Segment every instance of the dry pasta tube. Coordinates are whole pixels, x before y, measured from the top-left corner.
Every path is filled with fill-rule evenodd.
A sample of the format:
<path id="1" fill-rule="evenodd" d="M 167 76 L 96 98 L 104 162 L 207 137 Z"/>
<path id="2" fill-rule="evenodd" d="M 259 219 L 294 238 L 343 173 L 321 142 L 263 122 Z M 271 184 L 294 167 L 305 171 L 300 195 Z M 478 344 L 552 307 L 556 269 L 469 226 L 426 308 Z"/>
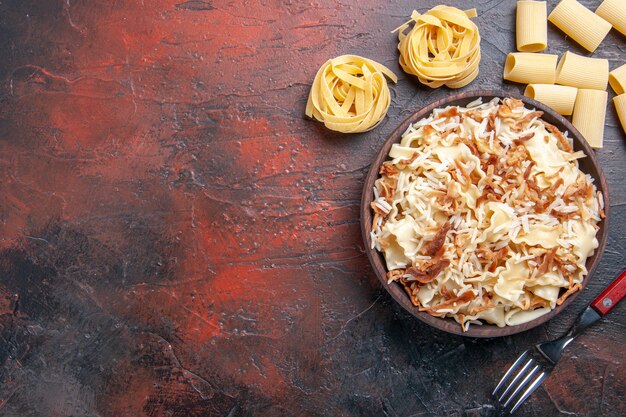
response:
<path id="1" fill-rule="evenodd" d="M 573 110 L 577 95 L 577 88 L 550 84 L 529 84 L 524 91 L 524 95 L 547 105 L 562 115 L 571 115 Z"/>
<path id="2" fill-rule="evenodd" d="M 591 89 L 606 90 L 609 76 L 609 60 L 586 57 L 567 51 L 562 57 L 557 67 L 556 83 L 586 89 Z"/>
<path id="3" fill-rule="evenodd" d="M 572 120 L 573 125 L 577 128 L 587 141 L 592 148 L 602 148 L 603 144 L 603 137 L 608 93 L 604 91 L 588 89 L 579 89 L 576 100 Z"/>
<path id="4" fill-rule="evenodd" d="M 551 13 L 547 19 L 555 25 L 574 40 L 590 52 L 594 52 L 611 29 L 611 24 L 575 0 L 562 0 Z"/>
<path id="5" fill-rule="evenodd" d="M 609 73 L 609 82 L 616 94 L 620 95 L 626 93 L 626 64 L 625 64 L 615 69 Z"/>
<path id="6" fill-rule="evenodd" d="M 393 72 L 384 66 L 374 61 L 355 55 L 343 55 L 327 61 L 318 71 L 313 83 L 305 112 L 307 116 L 312 117 L 324 123 L 327 128 L 344 133 L 355 133 L 367 131 L 377 126 L 385 116 L 390 104 L 390 95 L 385 76 L 395 83 L 398 79 Z"/>
<path id="7" fill-rule="evenodd" d="M 626 1 L 622 0 L 605 0 L 600 4 L 595 13 L 607 21 L 617 30 L 626 36 Z"/>
<path id="8" fill-rule="evenodd" d="M 617 113 L 623 129 L 626 134 L 626 94 L 622 94 L 613 98 L 613 101 L 616 108 Z"/>
<path id="9" fill-rule="evenodd" d="M 556 68 L 558 59 L 558 55 L 547 54 L 525 53 L 509 53 L 505 63 L 503 78 L 510 81 L 528 84 L 532 83 L 543 84 L 554 84 L 556 77 Z"/>
<path id="10" fill-rule="evenodd" d="M 413 11 L 411 20 L 398 28 L 399 49 L 400 53 L 399 63 L 405 72 L 416 76 L 421 83 L 433 88 L 437 88 L 443 85 L 453 88 L 459 88 L 468 84 L 475 79 L 478 74 L 481 56 L 480 47 L 480 36 L 477 26 L 469 19 L 476 16 L 476 10 L 463 11 L 454 7 L 440 6 L 435 7 L 424 14 Z M 405 30 L 413 23 L 412 29 L 406 34 Z"/>
<path id="11" fill-rule="evenodd" d="M 538 52 L 544 50 L 547 46 L 547 10 L 545 1 L 528 1 L 524 0 L 517 2 L 516 21 L 516 40 L 517 50 L 523 52 Z"/>

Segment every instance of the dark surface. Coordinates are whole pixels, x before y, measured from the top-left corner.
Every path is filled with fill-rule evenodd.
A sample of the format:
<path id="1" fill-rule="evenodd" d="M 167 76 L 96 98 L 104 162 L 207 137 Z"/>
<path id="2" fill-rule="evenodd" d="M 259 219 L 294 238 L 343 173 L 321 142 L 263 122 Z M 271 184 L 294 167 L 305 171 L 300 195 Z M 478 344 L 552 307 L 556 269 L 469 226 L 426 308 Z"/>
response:
<path id="1" fill-rule="evenodd" d="M 534 320 L 515 326 L 498 327 L 493 325 L 470 326 L 467 330 L 463 331 L 457 322 L 450 318 L 442 319 L 420 311 L 412 303 L 401 285 L 396 282 L 389 284 L 386 276 L 387 270 L 383 253 L 371 248 L 372 212 L 371 205 L 375 180 L 380 179 L 379 168 L 383 162 L 389 160 L 389 151 L 394 143 L 398 143 L 410 125 L 430 116 L 434 109 L 457 105 L 464 106 L 480 97 L 485 103 L 495 98 L 512 97 L 523 101 L 526 107 L 543 111 L 542 119 L 567 133 L 572 140 L 574 151 L 582 151 L 588 156 L 580 161 L 579 168 L 594 179 L 598 191 L 602 192 L 606 206 L 605 216 L 610 217 L 610 199 L 606 179 L 592 149 L 586 142 L 584 138 L 567 119 L 546 105 L 514 92 L 498 90 L 471 90 L 457 93 L 431 103 L 417 111 L 399 124 L 391 133 L 375 156 L 364 181 L 361 206 L 361 232 L 368 256 L 382 287 L 386 289 L 392 297 L 409 312 L 421 320 L 440 330 L 469 337 L 496 337 L 510 335 L 528 330 L 546 322 L 569 306 L 582 291 L 574 293 L 552 311 Z M 598 222 L 599 229 L 597 233 L 598 247 L 593 255 L 588 257 L 585 265 L 589 273 L 582 281 L 583 290 L 594 274 L 604 252 L 608 238 L 608 222 L 606 218 Z"/>
<path id="2" fill-rule="evenodd" d="M 450 92 L 424 88 L 398 68 L 394 29 L 406 20 L 414 6 L 424 11 L 437 1 L 270 1 L 266 2 L 157 0 L 77 1 L 9 0 L 0 5 L 0 416 L 494 416 L 490 392 L 507 365 L 527 346 L 562 333 L 589 301 L 624 267 L 626 212 L 626 145 L 611 104 L 608 109 L 605 148 L 597 152 L 608 180 L 612 199 L 612 223 L 607 249 L 596 274 L 576 301 L 550 323 L 519 335 L 491 340 L 470 340 L 436 331 L 404 311 L 382 290 L 369 264 L 359 232 L 359 204 L 364 178 L 372 158 L 390 132 L 418 108 Z M 626 414 L 626 305 L 622 304 L 573 343 L 553 374 L 516 416 L 618 416 Z M 316 70 L 327 58 L 355 52 L 390 66 L 399 76 L 388 118 L 372 133 L 350 136 L 337 135 L 302 117 L 307 95 Z M 514 1 L 450 1 L 449 4 L 478 7 L 483 52 L 480 76 L 464 90 L 488 87 L 520 92 L 522 86 L 500 82 L 505 55 L 514 48 Z M 625 62 L 625 38 L 613 30 L 593 56 L 608 57 L 612 69 Z M 549 52 L 582 51 L 551 26 Z M 594 8 L 600 1 L 583 1 Z"/>

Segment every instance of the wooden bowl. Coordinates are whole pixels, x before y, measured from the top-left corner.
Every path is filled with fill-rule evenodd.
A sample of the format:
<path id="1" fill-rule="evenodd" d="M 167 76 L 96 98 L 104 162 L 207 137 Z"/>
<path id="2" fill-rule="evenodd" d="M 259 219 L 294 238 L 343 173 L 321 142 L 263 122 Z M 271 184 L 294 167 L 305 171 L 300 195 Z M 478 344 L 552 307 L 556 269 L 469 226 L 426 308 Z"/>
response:
<path id="1" fill-rule="evenodd" d="M 586 266 L 589 272 L 582 282 L 583 289 L 594 272 L 600 260 L 606 246 L 608 235 L 609 205 L 608 185 L 593 151 L 581 135 L 568 120 L 543 104 L 524 96 L 514 93 L 497 90 L 479 90 L 456 94 L 437 101 L 421 109 L 402 122 L 388 137 L 374 159 L 366 178 L 361 203 L 361 230 L 367 253 L 373 267 L 382 285 L 401 306 L 420 320 L 436 328 L 447 332 L 464 336 L 481 338 L 506 336 L 533 328 L 547 321 L 565 309 L 581 291 L 575 293 L 566 299 L 564 303 L 547 314 L 529 322 L 514 326 L 499 327 L 493 324 L 471 325 L 468 331 L 463 332 L 460 325 L 451 318 L 437 318 L 413 306 L 400 284 L 393 282 L 387 285 L 385 260 L 383 254 L 372 248 L 370 234 L 372 219 L 370 204 L 373 199 L 373 184 L 379 177 L 379 168 L 384 161 L 388 160 L 388 153 L 393 143 L 398 143 L 409 125 L 427 117 L 434 109 L 454 105 L 463 106 L 480 97 L 486 102 L 495 97 L 505 98 L 510 97 L 522 100 L 528 108 L 535 108 L 544 112 L 543 119 L 556 126 L 562 131 L 569 131 L 569 136 L 573 138 L 574 150 L 583 150 L 587 157 L 579 160 L 579 166 L 582 172 L 592 175 L 596 186 L 604 195 L 606 218 L 600 222 L 597 237 L 599 244 L 593 255 L 587 259 Z"/>

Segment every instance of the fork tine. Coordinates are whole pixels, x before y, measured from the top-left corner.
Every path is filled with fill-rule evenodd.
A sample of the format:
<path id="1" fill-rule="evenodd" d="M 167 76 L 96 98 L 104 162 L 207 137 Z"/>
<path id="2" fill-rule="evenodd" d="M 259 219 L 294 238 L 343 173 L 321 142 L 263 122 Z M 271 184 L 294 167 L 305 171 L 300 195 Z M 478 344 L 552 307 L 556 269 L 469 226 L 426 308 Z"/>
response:
<path id="1" fill-rule="evenodd" d="M 541 365 L 536 365 L 527 375 L 523 380 L 517 387 L 512 394 L 511 394 L 503 405 L 504 407 L 508 406 L 508 405 L 511 401 L 526 385 L 534 375 L 537 371 L 541 369 Z"/>
<path id="2" fill-rule="evenodd" d="M 548 376 L 546 372 L 542 372 L 535 380 L 526 390 L 522 396 L 512 408 L 509 414 L 512 414 L 541 384 Z"/>
<path id="3" fill-rule="evenodd" d="M 528 355 L 528 351 L 524 351 L 517 359 L 509 368 L 505 374 L 501 379 L 494 390 L 491 396 L 495 396 L 497 392 L 504 383 L 509 376 L 510 375 L 511 375 L 518 366 Z"/>
<path id="4" fill-rule="evenodd" d="M 535 361 L 532 357 L 530 357 L 523 366 L 522 368 L 513 379 L 503 393 L 498 399 L 501 403 L 503 401 L 502 400 L 508 393 L 516 384 L 518 380 L 524 376 L 525 374 L 526 369 L 533 365 Z"/>

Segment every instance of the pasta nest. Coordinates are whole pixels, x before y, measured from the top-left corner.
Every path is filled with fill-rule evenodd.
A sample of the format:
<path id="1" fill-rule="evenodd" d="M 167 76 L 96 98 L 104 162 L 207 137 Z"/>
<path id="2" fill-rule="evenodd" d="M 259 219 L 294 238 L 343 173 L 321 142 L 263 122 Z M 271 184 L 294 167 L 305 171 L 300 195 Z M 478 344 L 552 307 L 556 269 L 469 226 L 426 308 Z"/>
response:
<path id="1" fill-rule="evenodd" d="M 385 76 L 395 83 L 397 79 L 396 75 L 386 67 L 372 60 L 354 55 L 343 55 L 329 60 L 318 70 L 311 89 L 305 113 L 309 116 L 323 122 L 326 127 L 332 130 L 344 133 L 356 133 L 368 131 L 377 126 L 384 119 L 390 104 L 390 93 Z"/>
<path id="2" fill-rule="evenodd" d="M 398 61 L 405 72 L 415 75 L 421 83 L 433 88 L 437 88 L 443 85 L 453 88 L 460 88 L 465 86 L 475 79 L 479 71 L 479 64 L 481 57 L 479 32 L 477 26 L 469 19 L 476 16 L 475 9 L 464 11 L 454 7 L 440 5 L 435 7 L 424 14 L 413 11 L 410 21 L 396 29 L 398 31 L 400 57 Z M 413 21 L 413 27 L 406 35 L 405 31 Z"/>

